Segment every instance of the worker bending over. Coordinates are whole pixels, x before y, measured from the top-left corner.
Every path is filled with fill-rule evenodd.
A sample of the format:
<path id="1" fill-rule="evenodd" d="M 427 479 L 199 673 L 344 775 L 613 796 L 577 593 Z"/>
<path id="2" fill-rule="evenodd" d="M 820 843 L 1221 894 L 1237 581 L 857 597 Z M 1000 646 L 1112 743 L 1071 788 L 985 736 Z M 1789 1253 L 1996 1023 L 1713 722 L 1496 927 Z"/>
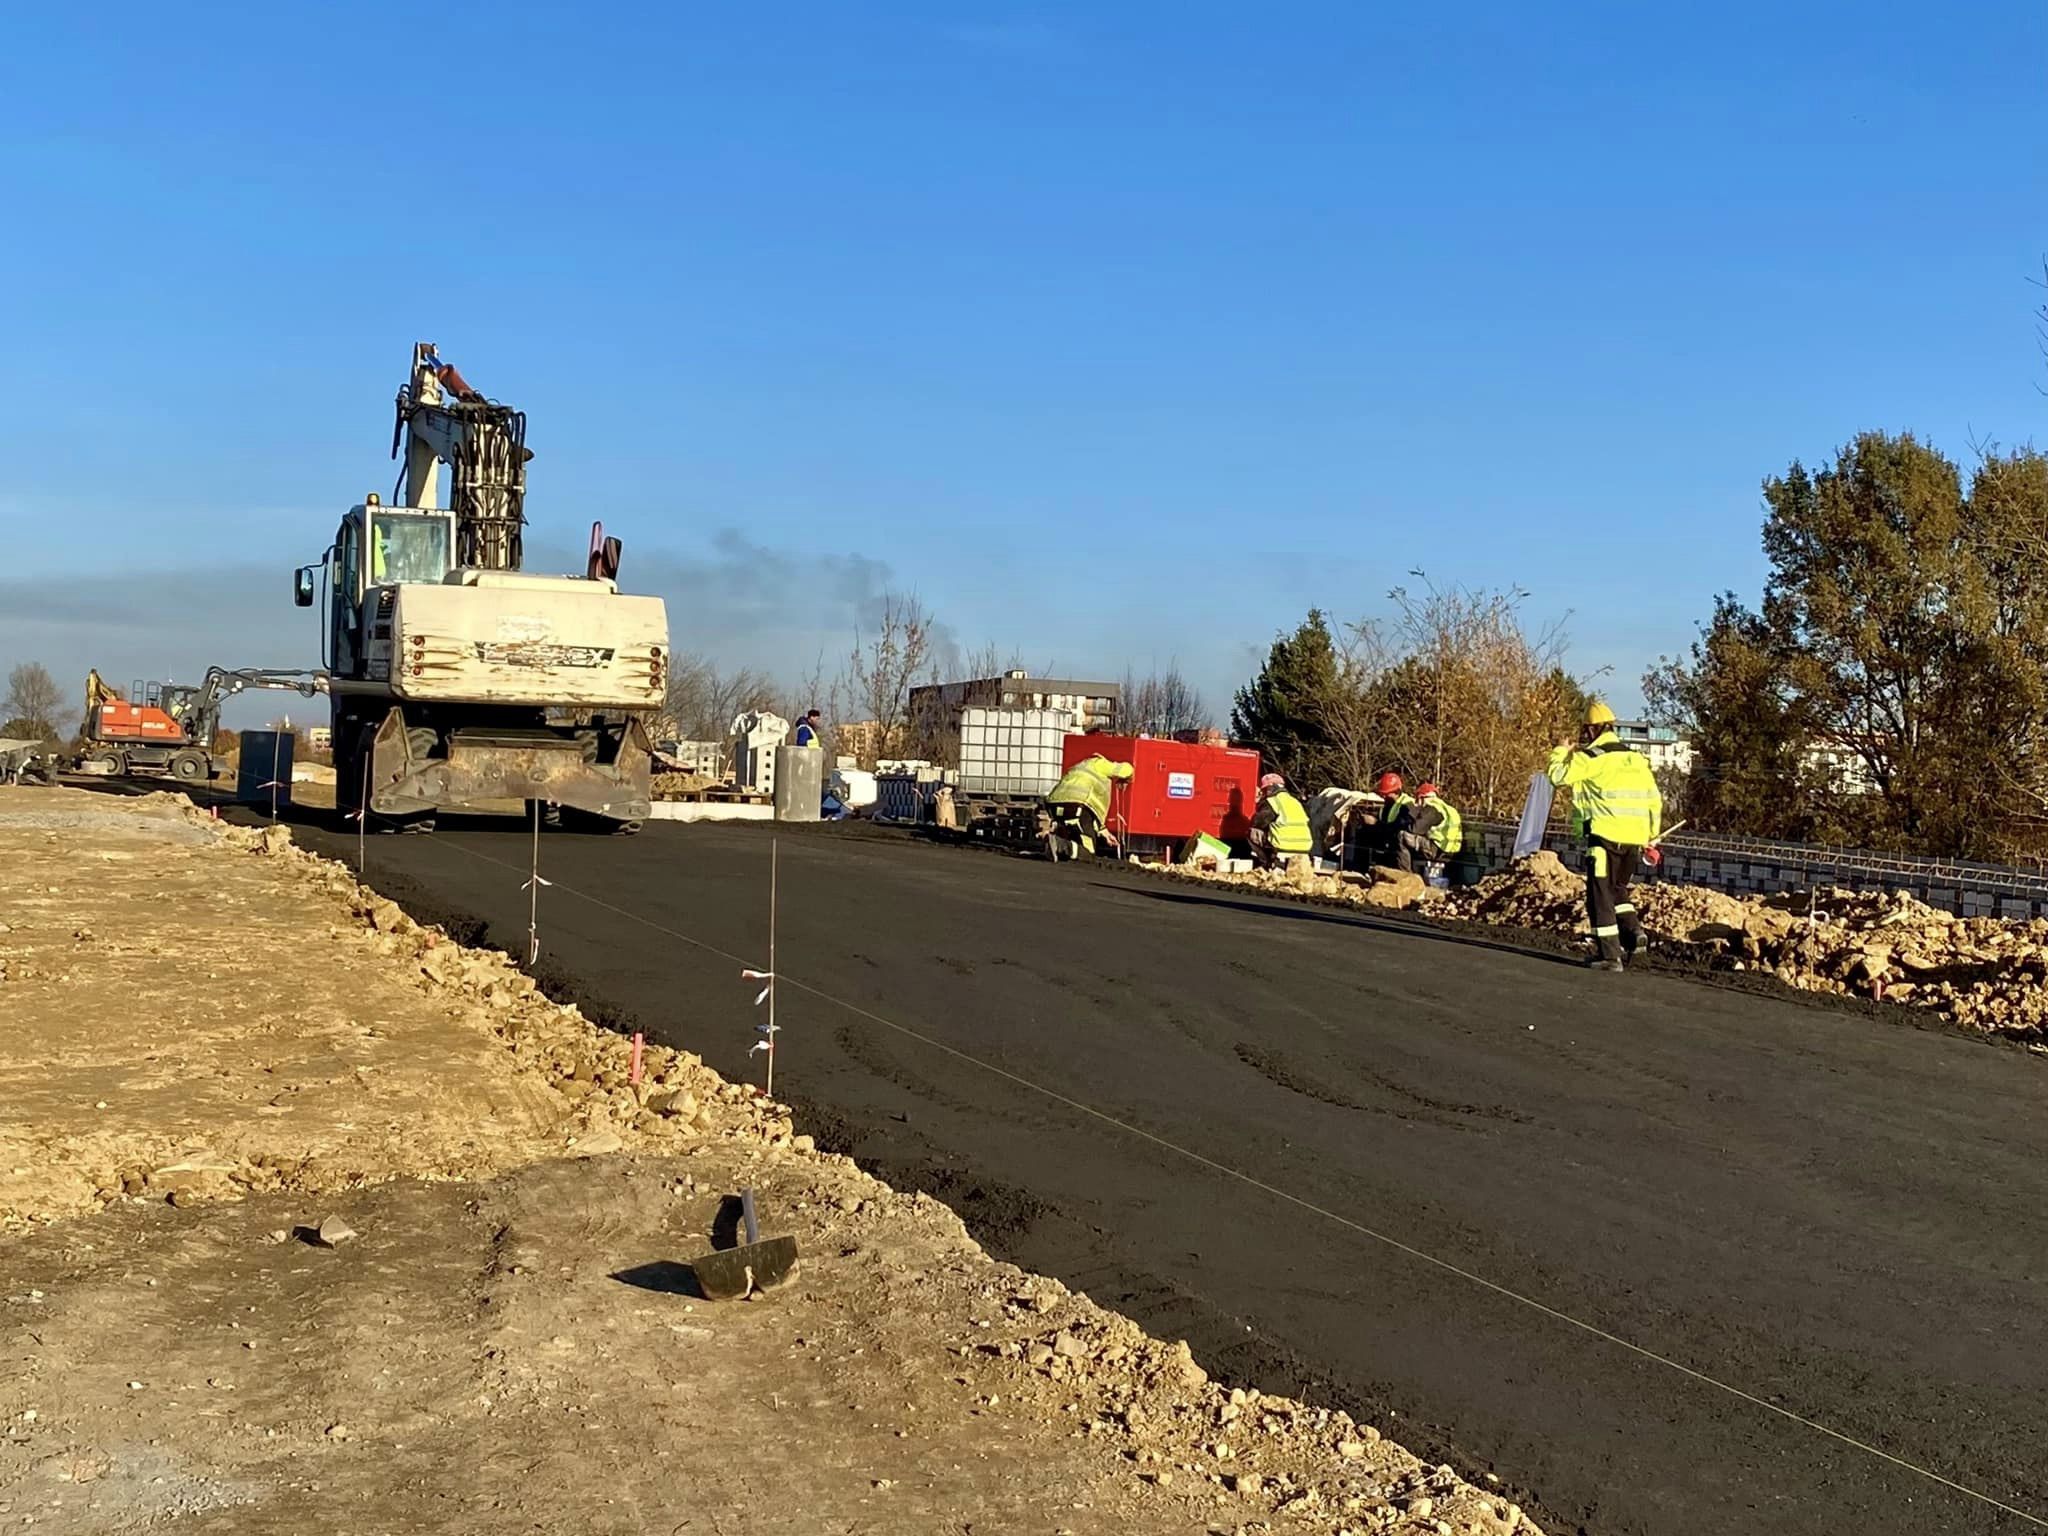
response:
<path id="1" fill-rule="evenodd" d="M 1046 834 L 1048 854 L 1056 861 L 1062 857 L 1077 858 L 1082 851 L 1095 855 L 1099 838 L 1114 844 L 1114 838 L 1106 831 L 1111 809 L 1112 783 L 1134 778 L 1134 767 L 1098 754 L 1085 759 L 1066 771 L 1046 797 Z"/>
<path id="2" fill-rule="evenodd" d="M 1310 855 L 1313 841 L 1309 817 L 1300 800 L 1287 790 L 1284 778 L 1279 773 L 1268 773 L 1261 778 L 1258 789 L 1258 807 L 1252 823 L 1250 841 L 1255 864 L 1262 869 L 1280 867 L 1293 857 Z"/>
<path id="3" fill-rule="evenodd" d="M 1412 872 L 1417 857 L 1428 863 L 1446 859 L 1462 850 L 1462 819 L 1458 810 L 1441 796 L 1437 784 L 1426 782 L 1420 786 L 1396 833 L 1398 868 Z"/>
<path id="4" fill-rule="evenodd" d="M 1381 800 L 1372 830 L 1372 862 L 1377 865 L 1407 868 L 1402 859 L 1400 836 L 1414 802 L 1413 797 L 1406 793 L 1404 780 L 1399 773 L 1389 771 L 1382 774 L 1375 783 L 1374 790 Z"/>
<path id="5" fill-rule="evenodd" d="M 1641 943 L 1637 910 L 1629 898 L 1629 887 L 1647 848 L 1661 833 L 1661 795 L 1648 759 L 1623 745 L 1614 728 L 1616 715 L 1603 701 L 1591 704 L 1577 744 L 1561 744 L 1552 752 L 1547 772 L 1552 784 L 1571 789 L 1573 830 L 1586 848 L 1587 907 L 1599 955 L 1592 963 L 1609 972 L 1621 972 Z"/>

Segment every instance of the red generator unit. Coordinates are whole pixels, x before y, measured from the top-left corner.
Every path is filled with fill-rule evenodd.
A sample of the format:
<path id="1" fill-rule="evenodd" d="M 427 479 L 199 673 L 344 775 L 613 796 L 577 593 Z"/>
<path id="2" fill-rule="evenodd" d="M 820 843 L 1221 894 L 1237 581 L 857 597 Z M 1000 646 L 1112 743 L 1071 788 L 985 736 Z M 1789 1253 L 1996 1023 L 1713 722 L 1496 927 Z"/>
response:
<path id="1" fill-rule="evenodd" d="M 1166 738 L 1078 734 L 1065 737 L 1062 758 L 1063 771 L 1094 755 L 1133 765 L 1134 777 L 1128 784 L 1116 784 L 1110 825 L 1127 852 L 1143 858 L 1174 858 L 1184 841 L 1202 832 L 1233 845 L 1247 841 L 1257 804 L 1260 757 L 1256 750 L 1196 744 Z"/>

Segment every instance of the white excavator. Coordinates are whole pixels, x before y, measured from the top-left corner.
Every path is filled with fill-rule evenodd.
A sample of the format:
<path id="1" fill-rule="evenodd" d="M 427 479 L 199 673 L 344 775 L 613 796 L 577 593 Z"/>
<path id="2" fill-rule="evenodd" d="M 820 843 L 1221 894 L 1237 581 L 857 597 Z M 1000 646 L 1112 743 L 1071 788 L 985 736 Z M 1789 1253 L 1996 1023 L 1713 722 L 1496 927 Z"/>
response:
<path id="1" fill-rule="evenodd" d="M 652 757 L 646 721 L 662 706 L 669 658 L 666 612 L 661 598 L 623 594 L 617 585 L 620 544 L 594 524 L 586 569 L 579 575 L 541 575 L 521 570 L 527 460 L 524 414 L 481 395 L 423 342 L 397 399 L 392 453 L 403 460 L 397 506 L 370 495 L 346 514 L 324 559 L 295 572 L 294 602 L 310 608 L 324 585 L 323 664 L 329 680 L 338 807 L 345 815 L 364 814 L 371 830 L 430 830 L 439 811 L 545 810 L 549 820 L 594 831 L 635 832 L 650 809 Z"/>

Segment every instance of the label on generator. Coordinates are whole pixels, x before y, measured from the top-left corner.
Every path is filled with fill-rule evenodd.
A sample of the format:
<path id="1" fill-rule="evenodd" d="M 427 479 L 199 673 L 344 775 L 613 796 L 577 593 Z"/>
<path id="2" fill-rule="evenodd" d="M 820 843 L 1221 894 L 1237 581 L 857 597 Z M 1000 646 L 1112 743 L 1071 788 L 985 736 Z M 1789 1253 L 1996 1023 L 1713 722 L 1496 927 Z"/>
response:
<path id="1" fill-rule="evenodd" d="M 1195 793 L 1195 775 L 1191 773 L 1175 772 L 1168 774 L 1167 792 L 1169 799 L 1193 800 Z"/>

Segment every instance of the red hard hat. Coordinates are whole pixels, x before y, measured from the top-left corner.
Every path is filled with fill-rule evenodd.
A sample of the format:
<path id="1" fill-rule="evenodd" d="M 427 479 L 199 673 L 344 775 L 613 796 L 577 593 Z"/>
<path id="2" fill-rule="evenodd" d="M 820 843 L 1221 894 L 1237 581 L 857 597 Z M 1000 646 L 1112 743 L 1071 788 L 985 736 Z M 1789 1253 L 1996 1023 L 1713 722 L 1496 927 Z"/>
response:
<path id="1" fill-rule="evenodd" d="M 1435 795 L 1439 792 L 1437 784 L 1430 782 L 1423 782 L 1416 792 L 1418 798 L 1425 798 Z"/>
<path id="2" fill-rule="evenodd" d="M 1398 773 L 1389 772 L 1381 775 L 1375 786 L 1376 792 L 1383 796 L 1392 796 L 1402 792 L 1405 783 Z"/>
<path id="3" fill-rule="evenodd" d="M 1261 791 L 1270 790 L 1284 789 L 1285 781 L 1282 775 L 1278 773 L 1267 773 L 1260 779 L 1258 787 Z"/>

